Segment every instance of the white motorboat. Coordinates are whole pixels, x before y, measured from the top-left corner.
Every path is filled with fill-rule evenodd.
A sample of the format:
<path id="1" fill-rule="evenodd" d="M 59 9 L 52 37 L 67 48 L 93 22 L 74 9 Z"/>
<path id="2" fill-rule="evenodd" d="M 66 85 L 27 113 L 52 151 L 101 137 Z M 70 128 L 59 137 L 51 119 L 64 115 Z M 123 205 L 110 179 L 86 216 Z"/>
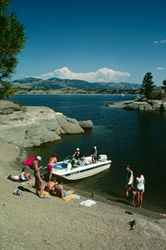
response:
<path id="1" fill-rule="evenodd" d="M 52 173 L 55 175 L 62 177 L 68 180 L 76 180 L 81 179 L 94 175 L 103 171 L 109 168 L 110 168 L 112 160 L 107 160 L 107 156 L 105 155 L 99 155 L 99 157 L 96 163 L 93 163 L 92 161 L 92 157 L 90 156 L 85 157 L 82 159 L 77 160 L 74 158 L 70 156 L 66 157 L 63 161 L 57 163 L 58 169 L 56 169 L 56 165 L 54 163 Z M 47 167 L 45 167 L 44 170 L 47 170 Z"/>

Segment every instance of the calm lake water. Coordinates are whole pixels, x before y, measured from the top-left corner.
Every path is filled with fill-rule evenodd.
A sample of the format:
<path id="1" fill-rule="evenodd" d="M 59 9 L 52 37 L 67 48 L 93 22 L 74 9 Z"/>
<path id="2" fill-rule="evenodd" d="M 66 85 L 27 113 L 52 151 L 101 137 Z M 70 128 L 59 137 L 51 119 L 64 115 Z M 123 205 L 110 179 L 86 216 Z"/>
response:
<path id="1" fill-rule="evenodd" d="M 126 100 L 130 100 L 135 96 L 127 95 L 123 97 L 119 95 L 18 95 L 12 98 L 20 103 L 23 102 L 24 106 L 47 106 L 57 112 L 61 112 L 68 117 L 80 120 L 92 120 L 94 125 L 93 130 L 89 131 L 84 134 L 74 135 L 65 135 L 60 142 L 49 143 L 42 145 L 38 148 L 28 149 L 29 156 L 41 155 L 43 159 L 42 165 L 46 165 L 50 156 L 56 151 L 58 162 L 74 152 L 76 147 L 79 147 L 84 155 L 89 155 L 91 150 L 92 146 L 96 145 L 98 149 L 98 154 L 107 154 L 108 158 L 112 160 L 111 168 L 95 176 L 78 181 L 73 181 L 70 185 L 76 188 L 88 191 L 94 191 L 102 195 L 109 195 L 121 198 L 125 198 L 124 193 L 125 180 L 126 176 L 125 165 L 129 164 L 132 170 L 140 169 L 146 180 L 146 190 L 144 194 L 143 206 L 150 210 L 154 210 L 160 212 L 166 212 L 166 112 L 162 114 L 158 112 L 139 111 L 129 111 L 121 109 L 111 109 L 103 106 L 106 103 L 111 103 Z"/>

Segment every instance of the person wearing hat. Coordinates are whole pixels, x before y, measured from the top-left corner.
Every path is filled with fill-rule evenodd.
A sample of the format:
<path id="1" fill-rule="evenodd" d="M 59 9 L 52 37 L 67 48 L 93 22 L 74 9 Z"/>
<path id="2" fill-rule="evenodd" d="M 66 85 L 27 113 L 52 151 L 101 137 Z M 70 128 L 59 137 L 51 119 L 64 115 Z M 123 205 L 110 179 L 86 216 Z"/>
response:
<path id="1" fill-rule="evenodd" d="M 97 163 L 97 148 L 98 147 L 94 146 L 91 151 L 92 163 L 95 163 L 93 162 Z"/>
<path id="2" fill-rule="evenodd" d="M 73 157 L 77 160 L 85 157 L 84 156 L 82 153 L 81 153 L 79 148 L 76 148 L 76 150 L 74 154 L 73 153 Z"/>
<path id="3" fill-rule="evenodd" d="M 81 153 L 79 148 L 76 148 L 76 150 L 74 154 L 72 155 L 73 159 L 71 163 L 72 165 L 73 166 L 75 162 L 75 160 L 83 159 L 84 157 L 85 156 Z"/>
<path id="4" fill-rule="evenodd" d="M 43 161 L 41 160 L 43 159 L 39 156 L 38 155 L 32 163 L 32 169 L 34 170 L 35 182 L 35 194 L 38 195 L 38 188 L 40 189 L 40 193 L 39 197 L 41 198 L 45 198 L 45 196 L 43 196 L 43 182 L 40 175 L 40 170 L 43 166 L 38 167 L 39 162 Z"/>

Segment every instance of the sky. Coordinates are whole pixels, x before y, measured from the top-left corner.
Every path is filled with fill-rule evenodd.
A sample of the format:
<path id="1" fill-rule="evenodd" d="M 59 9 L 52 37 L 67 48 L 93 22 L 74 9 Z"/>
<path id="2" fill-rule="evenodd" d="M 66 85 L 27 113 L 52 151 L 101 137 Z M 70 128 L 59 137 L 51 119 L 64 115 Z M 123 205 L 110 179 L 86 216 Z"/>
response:
<path id="1" fill-rule="evenodd" d="M 91 82 L 125 82 L 142 84 L 143 78 L 147 72 L 152 72 L 153 80 L 157 86 L 161 86 L 166 77 L 166 1 L 160 0 L 74 0 L 30 0 L 26 1 L 20 0 L 13 0 L 10 8 L 10 12 L 15 12 L 18 16 L 19 21 L 24 24 L 27 41 L 25 47 L 17 57 L 19 62 L 12 80 L 21 79 L 27 77 L 37 77 L 43 79 L 48 79 L 54 77 L 65 79 L 76 79 L 85 80 Z"/>

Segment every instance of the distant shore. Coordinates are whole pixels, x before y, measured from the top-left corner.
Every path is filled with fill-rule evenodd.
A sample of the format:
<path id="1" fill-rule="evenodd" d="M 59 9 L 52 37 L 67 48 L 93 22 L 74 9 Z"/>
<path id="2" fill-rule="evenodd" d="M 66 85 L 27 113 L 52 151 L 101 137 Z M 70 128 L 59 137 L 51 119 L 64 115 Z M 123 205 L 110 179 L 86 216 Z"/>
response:
<path id="1" fill-rule="evenodd" d="M 1 225 L 0 230 L 0 249 L 6 250 L 11 249 L 26 250 L 30 248 L 35 250 L 54 249 L 67 249 L 71 250 L 84 249 L 92 249 L 94 248 L 98 250 L 105 249 L 127 250 L 132 249 L 149 249 L 153 250 L 160 249 L 165 249 L 166 243 L 166 219 L 158 214 L 150 212 L 143 208 L 140 210 L 134 207 L 96 195 L 94 198 L 90 198 L 90 193 L 77 190 L 75 192 L 81 199 L 71 199 L 68 203 L 50 196 L 45 199 L 41 199 L 34 194 L 34 183 L 22 183 L 13 182 L 7 179 L 8 174 L 19 175 L 22 166 L 21 161 L 27 157 L 26 152 L 12 145 L 0 142 L 1 149 L 0 162 L 0 178 L 2 190 L 0 196 L 0 221 Z M 82 202 L 91 199 L 97 203 L 89 207 L 79 204 Z M 18 188 L 24 194 L 20 197 L 13 194 L 14 190 Z M 64 187 L 67 191 L 70 187 L 69 185 Z M 131 228 L 132 223 L 134 225 L 132 231 Z"/>
<path id="2" fill-rule="evenodd" d="M 32 90 L 20 90 L 16 93 L 18 94 L 37 95 L 45 95 L 45 94 L 49 95 L 53 95 L 57 94 L 62 95 L 62 94 L 69 95 L 77 95 L 81 94 L 86 95 L 99 94 L 97 95 L 105 94 L 126 95 L 128 94 L 133 95 L 137 95 L 139 94 L 139 90 L 132 90 L 110 89 L 109 90 L 105 89 L 94 89 L 90 90 L 78 89 L 58 89 L 40 90 L 36 90 L 30 89 Z"/>

